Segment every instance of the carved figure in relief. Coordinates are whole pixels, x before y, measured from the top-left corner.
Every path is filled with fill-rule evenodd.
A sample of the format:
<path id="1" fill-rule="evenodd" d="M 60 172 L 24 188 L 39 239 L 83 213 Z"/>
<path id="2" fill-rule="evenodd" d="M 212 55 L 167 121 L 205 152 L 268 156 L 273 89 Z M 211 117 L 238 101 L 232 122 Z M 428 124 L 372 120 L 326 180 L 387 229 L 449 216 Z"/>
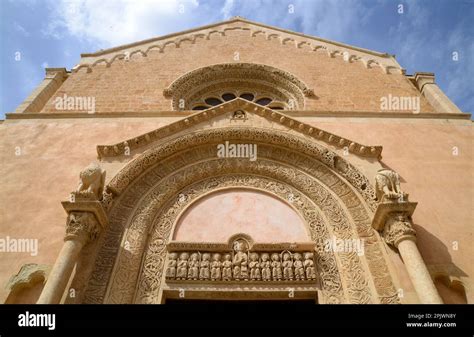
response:
<path id="1" fill-rule="evenodd" d="M 298 280 L 304 280 L 305 278 L 305 271 L 303 266 L 302 257 L 300 253 L 295 253 L 293 257 L 294 257 L 294 261 L 293 266 L 294 264 L 294 269 L 295 279 Z"/>
<path id="2" fill-rule="evenodd" d="M 215 253 L 213 256 L 211 264 L 211 279 L 214 280 L 220 280 L 221 278 L 221 264 L 222 266 L 221 260 L 221 256 L 219 253 Z"/>
<path id="3" fill-rule="evenodd" d="M 376 185 L 375 183 L 376 195 L 377 201 L 381 202 L 384 198 L 391 199 L 402 199 L 399 201 L 406 201 L 408 197 L 407 193 L 402 192 L 400 186 L 399 175 L 395 172 L 389 169 L 380 169 L 377 173 L 375 179 Z"/>
<path id="4" fill-rule="evenodd" d="M 269 254 L 267 253 L 263 253 L 261 256 L 262 262 L 260 263 L 262 280 L 266 281 L 270 281 L 271 279 L 271 263 L 269 260 Z"/>
<path id="5" fill-rule="evenodd" d="M 229 254 L 225 254 L 224 259 L 224 260 L 222 263 L 222 276 L 223 280 L 231 280 L 232 278 L 232 266 L 231 255 Z"/>
<path id="6" fill-rule="evenodd" d="M 200 263 L 200 265 L 199 278 L 204 280 L 209 279 L 210 275 L 210 254 L 208 253 L 204 253 L 202 256 L 202 260 Z"/>
<path id="7" fill-rule="evenodd" d="M 76 193 L 81 194 L 92 194 L 95 198 L 100 199 L 102 195 L 105 181 L 106 172 L 96 163 L 92 163 L 80 172 L 80 183 L 76 189 Z"/>
<path id="8" fill-rule="evenodd" d="M 181 253 L 179 258 L 177 270 L 177 279 L 186 279 L 187 275 L 188 261 L 189 256 L 188 253 L 184 252 L 182 253 Z"/>
<path id="9" fill-rule="evenodd" d="M 282 264 L 283 268 L 283 276 L 285 280 L 293 280 L 293 262 L 292 262 L 290 253 L 286 252 L 283 255 L 283 260 Z"/>
<path id="10" fill-rule="evenodd" d="M 279 254 L 275 253 L 271 255 L 272 263 L 271 262 L 272 269 L 272 276 L 273 280 L 281 280 L 282 278 L 282 272 L 280 258 Z"/>
<path id="11" fill-rule="evenodd" d="M 246 118 L 246 114 L 245 112 L 241 110 L 238 110 L 234 112 L 233 115 L 232 119 L 248 119 Z"/>
<path id="12" fill-rule="evenodd" d="M 177 259 L 177 254 L 175 253 L 170 253 L 169 255 L 169 259 L 168 266 L 166 272 L 166 278 L 174 278 L 176 277 Z"/>
<path id="13" fill-rule="evenodd" d="M 236 241 L 235 243 L 234 241 L 234 249 L 236 253 L 235 254 L 233 260 L 233 267 L 234 265 L 233 273 L 234 279 L 238 280 L 241 279 L 248 279 L 248 258 L 247 254 L 243 251 L 244 249 L 245 244 L 244 243 L 240 241 Z"/>
<path id="14" fill-rule="evenodd" d="M 192 253 L 190 259 L 188 263 L 188 277 L 186 278 L 190 279 L 197 280 L 199 275 L 199 259 L 198 253 Z"/>
<path id="15" fill-rule="evenodd" d="M 304 254 L 305 259 L 304 264 L 306 274 L 306 278 L 309 280 L 317 278 L 316 277 L 316 275 L 314 267 L 313 254 L 309 252 L 308 252 Z"/>
<path id="16" fill-rule="evenodd" d="M 254 252 L 250 254 L 250 260 L 249 264 L 250 272 L 250 278 L 253 280 L 260 280 L 261 278 L 260 267 L 259 258 L 258 254 Z"/>

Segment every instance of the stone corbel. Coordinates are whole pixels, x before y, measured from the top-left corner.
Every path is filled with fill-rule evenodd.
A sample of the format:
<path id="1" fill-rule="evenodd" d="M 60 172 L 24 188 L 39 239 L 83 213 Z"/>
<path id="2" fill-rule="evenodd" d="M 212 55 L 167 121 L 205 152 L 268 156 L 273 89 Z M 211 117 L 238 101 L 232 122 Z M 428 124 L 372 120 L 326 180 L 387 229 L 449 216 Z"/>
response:
<path id="1" fill-rule="evenodd" d="M 428 304 L 443 304 L 442 300 L 437 291 L 426 266 L 416 245 L 416 232 L 413 227 L 412 219 L 411 217 L 416 207 L 417 203 L 408 201 L 408 195 L 401 191 L 398 174 L 390 170 L 384 169 L 379 171 L 376 177 L 376 191 L 379 202 L 372 223 L 372 227 L 380 232 L 382 237 L 387 244 L 397 249 L 404 263 L 410 278 L 421 302 Z"/>

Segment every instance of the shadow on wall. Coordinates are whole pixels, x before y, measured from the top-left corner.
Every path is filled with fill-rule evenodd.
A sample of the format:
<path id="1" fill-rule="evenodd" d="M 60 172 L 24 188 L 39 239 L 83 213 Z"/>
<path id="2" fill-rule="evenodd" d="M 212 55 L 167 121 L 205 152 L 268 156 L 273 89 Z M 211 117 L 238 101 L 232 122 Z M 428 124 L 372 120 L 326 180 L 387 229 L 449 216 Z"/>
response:
<path id="1" fill-rule="evenodd" d="M 468 276 L 467 274 L 453 263 L 448 247 L 444 243 L 421 226 L 414 223 L 414 227 L 417 233 L 417 240 L 421 243 L 427 243 L 420 245 L 426 247 L 437 256 L 438 264 L 427 265 L 436 287 L 445 304 L 467 304 L 467 300 L 466 291 L 462 279 Z"/>

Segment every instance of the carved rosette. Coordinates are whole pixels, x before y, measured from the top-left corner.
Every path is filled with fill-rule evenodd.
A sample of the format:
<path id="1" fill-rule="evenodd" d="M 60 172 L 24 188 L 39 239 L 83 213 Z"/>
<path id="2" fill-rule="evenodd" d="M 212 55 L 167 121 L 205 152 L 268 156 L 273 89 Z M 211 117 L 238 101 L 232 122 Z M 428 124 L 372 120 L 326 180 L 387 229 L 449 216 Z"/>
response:
<path id="1" fill-rule="evenodd" d="M 90 242 L 94 241 L 100 233 L 100 225 L 96 218 L 94 214 L 89 212 L 76 212 L 72 211 L 74 212 L 69 213 L 67 219 L 65 241 L 70 240 L 77 240 L 81 242 L 85 245 Z"/>
<path id="2" fill-rule="evenodd" d="M 383 233 L 384 240 L 389 244 L 397 248 L 400 242 L 407 239 L 415 241 L 416 239 L 416 232 L 413 227 L 410 219 L 404 213 L 400 212 L 392 215 L 387 221 L 384 228 Z"/>

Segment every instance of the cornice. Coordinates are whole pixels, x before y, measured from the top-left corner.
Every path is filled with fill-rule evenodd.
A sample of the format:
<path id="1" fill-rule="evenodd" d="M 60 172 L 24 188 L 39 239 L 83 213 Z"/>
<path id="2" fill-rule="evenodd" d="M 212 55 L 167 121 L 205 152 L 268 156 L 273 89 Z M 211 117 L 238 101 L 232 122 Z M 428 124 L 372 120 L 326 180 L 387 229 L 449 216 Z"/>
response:
<path id="1" fill-rule="evenodd" d="M 417 114 L 405 112 L 401 112 L 349 111 L 326 111 L 304 110 L 279 110 L 279 112 L 292 117 L 326 117 L 349 118 L 378 118 L 382 119 L 387 118 L 414 119 L 440 119 L 471 120 L 471 113 L 466 113 L 459 114 L 455 113 L 419 113 Z M 190 117 L 196 112 L 192 110 L 183 110 L 179 111 L 167 110 L 161 110 L 159 111 L 135 112 L 119 112 L 96 113 L 92 114 L 81 112 L 53 113 L 6 113 L 6 120 L 40 119 L 86 119 L 95 118 L 99 119 L 106 118 L 148 118 L 171 117 Z"/>
<path id="2" fill-rule="evenodd" d="M 125 150 L 132 151 L 147 146 L 152 143 L 171 136 L 202 122 L 207 121 L 225 113 L 231 112 L 237 109 L 242 109 L 249 113 L 258 115 L 272 122 L 278 123 L 305 136 L 308 136 L 338 148 L 342 148 L 347 147 L 348 151 L 359 156 L 364 157 L 378 158 L 381 157 L 382 147 L 365 145 L 349 140 L 332 133 L 325 131 L 314 126 L 295 119 L 287 115 L 239 98 L 233 100 L 212 108 L 195 113 L 189 116 L 152 131 L 133 138 L 127 139 L 119 143 L 108 145 L 98 145 L 97 150 L 99 158 L 113 157 L 122 156 Z"/>
<path id="3" fill-rule="evenodd" d="M 81 62 L 73 68 L 71 72 L 76 72 L 83 68 L 88 72 L 92 71 L 94 66 L 102 64 L 109 68 L 116 59 L 131 61 L 134 54 L 140 54 L 145 58 L 150 50 L 157 50 L 162 54 L 168 45 L 179 49 L 182 43 L 186 41 L 196 44 L 200 39 L 209 40 L 213 34 L 225 36 L 227 31 L 240 30 L 249 32 L 250 37 L 255 37 L 261 34 L 269 41 L 276 39 L 283 45 L 293 44 L 297 49 L 306 48 L 313 52 L 322 52 L 331 58 L 339 58 L 348 63 L 359 61 L 368 69 L 378 67 L 386 74 L 394 73 L 404 74 L 405 70 L 395 61 L 394 57 L 386 53 L 381 53 L 368 50 L 291 31 L 254 22 L 240 18 L 236 18 L 228 21 L 189 30 L 156 38 L 141 41 L 93 53 L 81 54 Z"/>

